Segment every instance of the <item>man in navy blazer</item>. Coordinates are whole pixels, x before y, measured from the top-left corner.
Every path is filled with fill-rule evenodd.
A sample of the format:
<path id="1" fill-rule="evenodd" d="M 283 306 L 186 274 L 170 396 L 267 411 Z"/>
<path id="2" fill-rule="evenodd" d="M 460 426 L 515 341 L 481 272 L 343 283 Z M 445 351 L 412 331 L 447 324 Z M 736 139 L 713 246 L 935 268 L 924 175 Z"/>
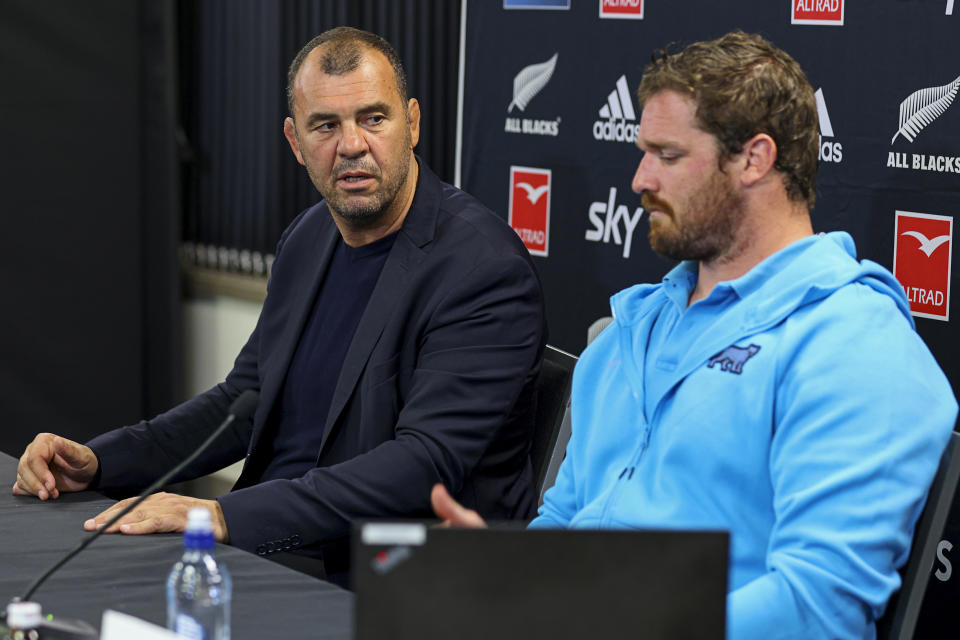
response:
<path id="1" fill-rule="evenodd" d="M 85 446 L 51 434 L 39 434 L 22 456 L 13 492 L 54 499 L 62 492 L 89 488 L 130 494 L 139 491 L 191 453 L 225 417 L 229 404 L 247 388 L 259 391 L 260 402 L 253 419 L 236 423 L 177 480 L 196 477 L 247 457 L 235 490 L 213 501 L 157 493 L 110 529 L 130 534 L 183 531 L 189 507 L 201 505 L 212 509 L 216 539 L 264 555 L 288 550 L 323 559 L 327 572 L 346 569 L 345 541 L 354 518 L 430 515 L 430 486 L 442 482 L 464 503 L 491 518 L 526 518 L 534 509 L 529 451 L 534 412 L 533 388 L 546 337 L 539 281 L 529 256 L 516 234 L 499 218 L 466 193 L 444 183 L 412 153 L 419 136 L 419 105 L 407 96 L 403 70 L 394 49 L 376 35 L 342 27 L 321 34 L 305 46 L 291 65 L 288 89 L 291 113 L 283 130 L 293 152 L 325 199 L 295 218 L 280 240 L 259 323 L 223 383 L 151 420 L 100 435 Z M 88 530 L 102 526 L 126 501 L 86 521 Z"/>

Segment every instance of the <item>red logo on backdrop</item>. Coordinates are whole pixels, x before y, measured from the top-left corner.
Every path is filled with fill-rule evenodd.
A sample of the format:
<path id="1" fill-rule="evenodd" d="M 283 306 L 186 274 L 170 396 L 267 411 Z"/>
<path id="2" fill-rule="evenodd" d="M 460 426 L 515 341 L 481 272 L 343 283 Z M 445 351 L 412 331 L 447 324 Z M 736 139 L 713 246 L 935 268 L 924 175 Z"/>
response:
<path id="1" fill-rule="evenodd" d="M 546 257 L 548 254 L 551 170 L 547 169 L 511 166 L 510 171 L 510 189 L 508 222 L 520 237 L 531 254 Z"/>
<path id="2" fill-rule="evenodd" d="M 643 19 L 643 0 L 600 0 L 599 18 L 630 19 Z"/>
<path id="3" fill-rule="evenodd" d="M 897 211 L 895 227 L 894 274 L 906 291 L 912 314 L 916 316 L 944 320 L 949 320 L 950 284 L 952 257 L 952 217 L 920 213 Z"/>
<path id="4" fill-rule="evenodd" d="M 792 24 L 835 25 L 843 25 L 844 13 L 844 0 L 791 0 L 792 8 Z"/>

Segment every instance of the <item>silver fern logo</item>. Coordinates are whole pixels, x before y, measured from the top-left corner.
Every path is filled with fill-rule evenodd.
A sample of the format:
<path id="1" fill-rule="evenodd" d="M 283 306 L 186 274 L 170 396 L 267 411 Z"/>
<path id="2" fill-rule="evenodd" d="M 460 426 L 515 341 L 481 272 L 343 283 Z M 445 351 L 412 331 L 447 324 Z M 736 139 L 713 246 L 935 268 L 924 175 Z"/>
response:
<path id="1" fill-rule="evenodd" d="M 515 108 L 520 112 L 524 112 L 529 104 L 543 89 L 549 82 L 553 75 L 557 64 L 558 53 L 554 53 L 552 57 L 544 62 L 534 64 L 524 67 L 514 78 L 512 99 L 506 109 L 509 115 Z M 507 115 L 504 131 L 508 133 L 557 136 L 559 132 L 560 117 L 550 120 L 513 117 Z"/>
<path id="2" fill-rule="evenodd" d="M 546 85 L 552 77 L 559 53 L 555 53 L 550 59 L 542 63 L 527 66 L 515 76 L 513 86 L 513 98 L 508 107 L 508 113 L 516 106 L 522 113 L 528 104 Z"/>
<path id="3" fill-rule="evenodd" d="M 960 76 L 952 82 L 939 87 L 934 87 L 917 90 L 900 103 L 899 128 L 891 140 L 891 144 L 901 135 L 912 143 L 923 129 L 939 117 L 951 106 L 960 88 Z"/>

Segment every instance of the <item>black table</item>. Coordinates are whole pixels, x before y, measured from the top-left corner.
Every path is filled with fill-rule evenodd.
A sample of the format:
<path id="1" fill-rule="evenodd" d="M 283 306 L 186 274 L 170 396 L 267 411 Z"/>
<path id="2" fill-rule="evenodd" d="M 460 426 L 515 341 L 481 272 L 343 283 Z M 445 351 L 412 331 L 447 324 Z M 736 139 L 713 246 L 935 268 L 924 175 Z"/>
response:
<path id="1" fill-rule="evenodd" d="M 103 535 L 48 579 L 31 598 L 41 603 L 45 613 L 84 620 L 99 629 L 102 612 L 108 608 L 127 613 L 161 626 L 165 624 L 165 581 L 170 568 L 183 552 L 180 534 L 129 536 Z M 233 579 L 232 640 L 273 638 L 336 639 L 352 637 L 353 595 L 349 592 L 241 550 L 217 544 L 216 557 L 227 567 Z M 114 502 L 94 492 L 63 494 L 56 500 L 43 502 L 31 497 L 12 496 L 10 489 L 16 477 L 16 459 L 0 452 L 0 604 L 4 607 L 12 597 L 22 595 L 31 582 L 88 534 L 82 528 L 82 522 Z"/>

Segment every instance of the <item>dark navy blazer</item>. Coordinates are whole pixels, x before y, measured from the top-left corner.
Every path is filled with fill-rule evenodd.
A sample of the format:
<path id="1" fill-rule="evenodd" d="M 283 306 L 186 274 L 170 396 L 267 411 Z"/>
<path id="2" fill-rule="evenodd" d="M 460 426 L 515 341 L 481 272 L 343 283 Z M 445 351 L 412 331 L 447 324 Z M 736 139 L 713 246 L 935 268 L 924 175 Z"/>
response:
<path id="1" fill-rule="evenodd" d="M 288 368 L 339 234 L 324 201 L 299 214 L 279 241 L 266 298 L 258 323 L 224 382 L 156 418 L 101 435 L 89 443 L 101 461 L 100 490 L 134 492 L 143 488 L 193 451 L 222 420 L 231 401 L 247 388 L 259 390 L 260 402 L 253 419 L 228 430 L 180 479 L 207 474 L 246 456 L 243 472 L 232 493 L 219 497 L 232 545 L 262 554 L 297 549 L 310 555 L 326 555 L 341 545 L 354 518 L 430 516 L 429 495 L 433 483 L 443 482 L 461 502 L 490 518 L 526 518 L 535 507 L 529 452 L 534 413 L 533 387 L 547 333 L 539 282 L 530 257 L 517 236 L 502 220 L 469 195 L 441 181 L 422 161 L 415 197 L 347 351 L 327 418 L 316 466 L 301 478 L 258 483 L 268 457 L 276 407 Z"/>

